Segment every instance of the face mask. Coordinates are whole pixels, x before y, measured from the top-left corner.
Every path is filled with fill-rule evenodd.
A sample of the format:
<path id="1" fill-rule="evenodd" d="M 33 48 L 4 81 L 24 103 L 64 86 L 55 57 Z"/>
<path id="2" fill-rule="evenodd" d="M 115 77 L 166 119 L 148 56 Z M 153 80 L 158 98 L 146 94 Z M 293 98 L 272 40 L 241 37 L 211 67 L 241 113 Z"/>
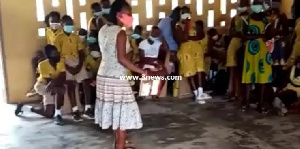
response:
<path id="1" fill-rule="evenodd" d="M 67 33 L 72 33 L 72 32 L 74 28 L 74 26 L 72 25 L 64 25 L 64 31 Z"/>
<path id="2" fill-rule="evenodd" d="M 138 39 L 142 37 L 138 34 L 135 33 L 130 36 L 134 39 Z"/>
<path id="3" fill-rule="evenodd" d="M 247 7 L 238 7 L 238 10 L 237 8 L 238 12 L 242 13 L 246 11 L 247 11 Z"/>
<path id="4" fill-rule="evenodd" d="M 181 15 L 181 19 L 185 20 L 191 18 L 191 14 L 189 13 L 185 13 Z"/>
<path id="5" fill-rule="evenodd" d="M 99 51 L 91 51 L 90 54 L 93 58 L 99 58 L 101 55 Z"/>
<path id="6" fill-rule="evenodd" d="M 97 42 L 97 39 L 94 37 L 88 37 L 87 40 L 88 43 L 92 44 Z"/>
<path id="7" fill-rule="evenodd" d="M 132 26 L 133 18 L 133 17 L 126 14 L 120 13 L 120 11 L 117 15 L 117 18 L 123 23 L 124 27 L 128 27 L 128 28 Z"/>
<path id="8" fill-rule="evenodd" d="M 110 12 L 110 8 L 102 8 L 103 15 L 104 14 L 109 14 Z"/>
<path id="9" fill-rule="evenodd" d="M 251 8 L 252 12 L 257 13 L 258 13 L 262 12 L 263 8 L 263 6 L 261 5 L 252 5 Z"/>
<path id="10" fill-rule="evenodd" d="M 60 28 L 61 24 L 59 23 L 50 23 L 50 28 L 55 30 L 56 29 Z"/>
<path id="11" fill-rule="evenodd" d="M 218 35 L 216 35 L 211 38 L 216 41 L 217 39 L 218 41 Z"/>
<path id="12" fill-rule="evenodd" d="M 104 13 L 101 11 L 97 12 L 92 13 L 95 14 L 93 15 L 99 17 L 100 16 Z"/>
<path id="13" fill-rule="evenodd" d="M 149 39 L 153 41 L 159 41 L 161 39 L 159 37 L 155 37 L 149 36 Z"/>
<path id="14" fill-rule="evenodd" d="M 86 37 L 87 36 L 79 36 L 79 37 L 81 41 L 85 41 Z"/>

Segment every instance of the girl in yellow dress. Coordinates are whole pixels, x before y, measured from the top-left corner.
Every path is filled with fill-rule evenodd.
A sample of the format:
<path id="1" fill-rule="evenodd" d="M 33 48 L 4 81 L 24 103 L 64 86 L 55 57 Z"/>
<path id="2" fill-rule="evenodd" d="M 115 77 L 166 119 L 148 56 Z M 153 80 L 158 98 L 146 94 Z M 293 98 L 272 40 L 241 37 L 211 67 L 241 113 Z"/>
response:
<path id="1" fill-rule="evenodd" d="M 182 32 L 178 35 L 181 35 L 180 42 L 181 43 L 180 48 L 177 54 L 179 60 L 180 66 L 179 65 L 180 74 L 187 78 L 190 86 L 195 96 L 195 100 L 201 104 L 203 104 L 206 102 L 203 100 L 211 98 L 210 96 L 203 92 L 202 81 L 202 73 L 200 72 L 204 72 L 204 52 L 201 45 L 199 41 L 203 39 L 204 35 L 200 36 L 200 35 L 197 36 L 197 31 L 191 28 L 190 13 L 190 9 L 187 7 L 183 7 L 182 10 L 181 20 L 181 25 L 177 26 L 177 32 Z M 202 24 L 202 28 L 198 26 L 198 30 L 203 30 L 202 31 L 202 35 L 204 33 L 203 29 L 203 22 L 199 23 L 200 21 L 197 23 Z"/>
<path id="2" fill-rule="evenodd" d="M 246 40 L 247 38 L 246 45 L 246 49 L 245 53 L 242 79 L 242 83 L 246 85 L 246 96 L 242 103 L 242 111 L 245 111 L 249 106 L 250 93 L 252 84 L 259 85 L 260 87 L 260 99 L 259 110 L 262 112 L 267 112 L 264 106 L 264 98 L 265 84 L 272 82 L 272 72 L 271 59 L 271 55 L 268 51 L 264 40 L 268 38 L 268 31 L 265 31 L 265 26 L 267 25 L 267 21 L 263 12 L 263 3 L 258 0 L 254 0 L 254 1 L 251 7 L 253 13 L 249 17 L 247 25 L 243 32 L 245 35 Z"/>
<path id="3" fill-rule="evenodd" d="M 244 23 L 248 16 L 247 8 L 248 6 L 248 0 L 244 1 L 241 1 L 239 6 L 238 9 L 239 14 L 232 18 L 231 23 L 230 31 L 230 35 L 232 38 L 228 48 L 226 62 L 226 67 L 229 68 L 230 72 L 229 90 L 227 99 L 230 101 L 235 100 L 239 97 L 240 79 L 240 75 L 238 75 L 239 73 L 237 69 L 237 51 L 242 45 L 242 40 L 241 35 L 242 31 L 242 27 L 243 21 Z"/>

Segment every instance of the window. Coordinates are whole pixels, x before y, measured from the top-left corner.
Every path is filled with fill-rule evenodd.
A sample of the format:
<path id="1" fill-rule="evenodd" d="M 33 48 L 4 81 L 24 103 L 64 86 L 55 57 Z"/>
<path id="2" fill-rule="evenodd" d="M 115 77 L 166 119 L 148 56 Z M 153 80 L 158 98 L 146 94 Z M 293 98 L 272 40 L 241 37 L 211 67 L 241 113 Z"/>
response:
<path id="1" fill-rule="evenodd" d="M 220 1 L 221 9 L 221 14 L 226 14 L 226 1 L 228 0 L 222 0 Z"/>
<path id="2" fill-rule="evenodd" d="M 46 32 L 45 34 L 45 28 L 39 28 L 38 31 L 38 36 L 41 37 L 45 37 Z"/>
<path id="3" fill-rule="evenodd" d="M 231 3 L 237 3 L 237 0 L 231 0 Z"/>
<path id="4" fill-rule="evenodd" d="M 159 0 L 159 5 L 165 5 L 165 0 Z"/>
<path id="5" fill-rule="evenodd" d="M 191 0 L 185 0 L 185 4 L 191 4 Z"/>
<path id="6" fill-rule="evenodd" d="M 139 25 L 139 14 L 137 13 L 133 14 L 132 13 L 133 21 L 132 27 L 135 28 L 135 26 Z"/>
<path id="7" fill-rule="evenodd" d="M 236 9 L 231 9 L 230 16 L 232 19 L 235 15 L 236 17 L 237 11 Z"/>
<path id="8" fill-rule="evenodd" d="M 208 0 L 209 5 L 210 4 L 213 4 L 214 2 L 214 0 Z"/>
<path id="9" fill-rule="evenodd" d="M 153 16 L 153 11 L 152 4 L 152 0 L 146 0 L 146 17 L 148 18 L 152 18 Z"/>
<path id="10" fill-rule="evenodd" d="M 45 12 L 44 7 L 43 0 L 36 0 L 36 8 L 37 20 L 40 22 L 45 20 Z"/>
<path id="11" fill-rule="evenodd" d="M 178 6 L 178 0 L 172 0 L 172 10 Z"/>
<path id="12" fill-rule="evenodd" d="M 52 0 L 52 6 L 54 7 L 58 7 L 59 5 L 59 0 Z"/>
<path id="13" fill-rule="evenodd" d="M 152 27 L 152 25 L 147 25 L 146 28 L 147 31 L 151 31 Z"/>
<path id="14" fill-rule="evenodd" d="M 88 30 L 87 29 L 87 13 L 85 12 L 81 12 L 80 15 L 80 22 L 81 28 Z"/>
<path id="15" fill-rule="evenodd" d="M 213 27 L 214 25 L 214 10 L 210 10 L 209 9 L 208 14 L 207 18 L 208 16 L 207 20 L 208 24 L 207 22 L 208 26 L 209 27 Z"/>
<path id="16" fill-rule="evenodd" d="M 203 0 L 197 0 L 196 8 L 197 12 L 197 15 L 202 15 L 203 13 Z"/>
<path id="17" fill-rule="evenodd" d="M 159 12 L 159 19 L 164 18 L 165 18 L 166 15 L 165 12 Z"/>
<path id="18" fill-rule="evenodd" d="M 138 0 L 131 0 L 131 5 L 133 6 L 137 6 L 138 4 Z"/>
<path id="19" fill-rule="evenodd" d="M 220 24 L 221 27 L 223 27 L 227 24 L 226 23 L 225 21 L 221 21 Z"/>
<path id="20" fill-rule="evenodd" d="M 85 6 L 86 4 L 86 0 L 79 0 L 79 5 L 81 6 Z"/>
<path id="21" fill-rule="evenodd" d="M 73 0 L 66 0 L 66 9 L 67 15 L 68 15 L 74 19 L 73 6 Z"/>

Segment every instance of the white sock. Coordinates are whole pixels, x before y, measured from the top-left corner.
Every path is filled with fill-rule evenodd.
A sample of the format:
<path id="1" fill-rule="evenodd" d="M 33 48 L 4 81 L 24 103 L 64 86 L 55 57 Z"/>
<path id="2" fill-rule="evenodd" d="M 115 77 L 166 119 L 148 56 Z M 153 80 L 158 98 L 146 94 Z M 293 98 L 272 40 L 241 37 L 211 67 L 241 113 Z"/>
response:
<path id="1" fill-rule="evenodd" d="M 21 110 L 21 111 L 26 112 L 31 112 L 32 106 L 30 106 L 24 105 Z"/>
<path id="2" fill-rule="evenodd" d="M 76 106 L 72 108 L 72 110 L 73 112 L 78 111 L 78 107 Z"/>
<path id="3" fill-rule="evenodd" d="M 61 110 L 59 109 L 58 111 L 56 108 L 55 112 L 55 116 L 61 115 Z"/>
<path id="4" fill-rule="evenodd" d="M 200 87 L 198 89 L 198 94 L 201 95 L 203 94 L 203 89 L 204 88 Z"/>
<path id="5" fill-rule="evenodd" d="M 198 92 L 199 91 L 195 90 L 193 92 L 195 96 L 198 96 Z"/>
<path id="6" fill-rule="evenodd" d="M 86 110 L 91 109 L 91 105 L 85 105 L 85 111 L 88 111 Z"/>

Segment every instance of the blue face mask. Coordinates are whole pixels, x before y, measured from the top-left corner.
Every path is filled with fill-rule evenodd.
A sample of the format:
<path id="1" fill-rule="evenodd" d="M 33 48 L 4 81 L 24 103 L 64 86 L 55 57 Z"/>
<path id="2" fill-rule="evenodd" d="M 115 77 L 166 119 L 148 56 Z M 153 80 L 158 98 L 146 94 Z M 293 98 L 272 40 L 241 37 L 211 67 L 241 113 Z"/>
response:
<path id="1" fill-rule="evenodd" d="M 102 8 L 103 15 L 104 14 L 109 14 L 110 12 L 110 8 Z"/>
<path id="2" fill-rule="evenodd" d="M 97 12 L 92 13 L 95 14 L 93 15 L 99 17 L 100 16 L 104 13 L 101 11 Z"/>
<path id="3" fill-rule="evenodd" d="M 261 5 L 252 5 L 251 8 L 252 12 L 257 13 L 258 13 L 262 12 L 263 8 L 263 6 Z"/>
<path id="4" fill-rule="evenodd" d="M 98 40 L 94 37 L 88 37 L 87 40 L 88 43 L 91 44 L 98 42 L 96 41 Z"/>
<path id="5" fill-rule="evenodd" d="M 135 33 L 130 36 L 134 39 L 138 39 L 142 37 L 138 34 Z"/>
<path id="6" fill-rule="evenodd" d="M 159 37 L 155 37 L 149 36 L 149 39 L 153 41 L 159 41 L 161 39 Z"/>
<path id="7" fill-rule="evenodd" d="M 64 31 L 67 33 L 72 33 L 72 32 L 74 28 L 74 26 L 72 25 L 64 25 Z"/>

